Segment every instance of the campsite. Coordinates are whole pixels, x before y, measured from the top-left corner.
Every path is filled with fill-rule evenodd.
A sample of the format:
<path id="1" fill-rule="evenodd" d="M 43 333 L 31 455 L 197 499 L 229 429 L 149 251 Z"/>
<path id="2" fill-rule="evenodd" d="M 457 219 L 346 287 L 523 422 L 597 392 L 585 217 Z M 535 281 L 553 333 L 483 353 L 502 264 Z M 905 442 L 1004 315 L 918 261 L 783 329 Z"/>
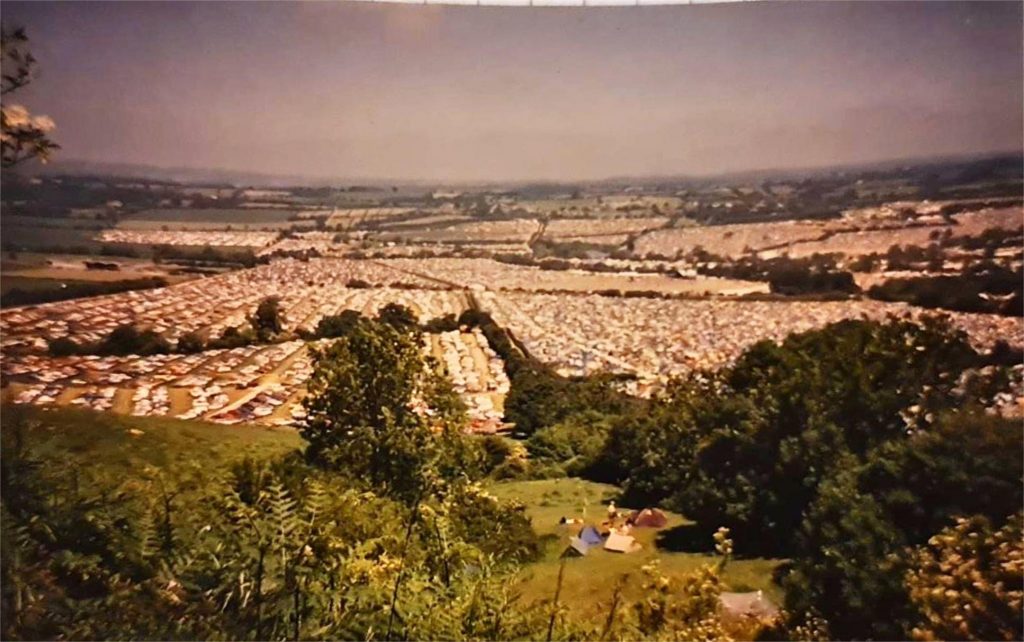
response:
<path id="1" fill-rule="evenodd" d="M 1024 194 L 1022 2 L 761 2 L 654 0 L 534 0 L 470 0 L 278 2 L 2 1 L 0 108 L 0 640 L 188 640 L 505 642 L 735 642 L 861 640 L 1024 640 Z"/>
<path id="2" fill-rule="evenodd" d="M 545 543 L 543 555 L 538 561 L 524 566 L 518 587 L 527 603 L 551 599 L 570 536 L 586 525 L 599 526 L 607 517 L 607 506 L 618 494 L 617 487 L 576 478 L 553 479 L 494 483 L 487 491 L 503 500 L 515 500 L 523 503 L 535 529 Z M 692 523 L 683 516 L 666 511 L 668 522 L 664 528 L 633 528 L 630 533 L 642 548 L 627 554 L 607 551 L 601 546 L 592 546 L 584 557 L 572 556 L 566 559 L 560 601 L 577 617 L 597 621 L 606 617 L 618 582 L 625 576 L 623 596 L 631 600 L 642 596 L 640 585 L 641 567 L 655 559 L 660 560 L 661 571 L 668 576 L 681 576 L 716 560 L 710 538 L 705 553 L 670 550 L 659 545 L 660 535 Z M 777 604 L 782 600 L 781 589 L 772 580 L 772 572 L 781 561 L 761 558 L 731 559 L 724 572 L 725 590 L 738 593 L 762 591 L 767 598 Z M 558 524 L 563 517 L 583 519 L 584 524 L 568 525 Z M 631 507 L 619 507 L 620 512 L 628 516 Z"/>

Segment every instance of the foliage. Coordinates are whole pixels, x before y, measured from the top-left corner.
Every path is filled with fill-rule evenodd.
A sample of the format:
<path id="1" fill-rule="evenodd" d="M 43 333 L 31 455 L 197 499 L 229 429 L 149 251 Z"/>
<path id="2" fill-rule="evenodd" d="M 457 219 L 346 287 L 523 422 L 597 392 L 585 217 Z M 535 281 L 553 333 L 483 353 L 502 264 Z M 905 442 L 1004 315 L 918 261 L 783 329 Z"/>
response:
<path id="1" fill-rule="evenodd" d="M 929 430 L 920 431 L 903 440 L 888 442 L 871 453 L 866 462 L 857 472 L 859 489 L 873 496 L 884 513 L 912 546 L 922 544 L 948 524 L 952 517 L 966 515 L 981 515 L 997 523 L 1024 504 L 1024 463 L 1020 456 L 1024 449 L 1024 438 L 1018 422 L 967 409 L 954 413 L 943 413 Z"/>
<path id="2" fill-rule="evenodd" d="M 204 338 L 198 333 L 193 331 L 184 333 L 178 338 L 177 345 L 177 351 L 186 354 L 191 354 L 201 352 L 206 348 Z"/>
<path id="3" fill-rule="evenodd" d="M 423 324 L 423 331 L 430 333 L 441 333 L 459 330 L 459 325 L 458 321 L 454 315 L 449 314 L 432 319 Z"/>
<path id="4" fill-rule="evenodd" d="M 208 342 L 207 349 L 227 349 L 245 346 L 255 342 L 259 339 L 252 327 L 240 327 L 228 326 L 222 332 L 221 336 Z"/>
<path id="5" fill-rule="evenodd" d="M 165 279 L 158 277 L 145 277 L 143 278 L 104 282 L 90 281 L 62 282 L 54 281 L 54 287 L 50 287 L 38 289 L 25 289 L 14 287 L 0 296 L 0 306 L 4 307 L 37 304 L 137 290 L 165 287 L 168 283 Z"/>
<path id="6" fill-rule="evenodd" d="M 969 271 L 957 276 L 932 276 L 890 279 L 869 289 L 868 296 L 885 301 L 904 301 L 921 307 L 980 313 L 992 313 L 1010 316 L 1024 316 L 1020 288 L 1024 273 L 1018 268 L 1015 272 L 995 265 L 984 271 Z"/>
<path id="7" fill-rule="evenodd" d="M 768 281 L 772 292 L 783 294 L 840 293 L 855 293 L 860 291 L 851 273 L 838 269 L 834 257 L 830 255 L 815 254 L 809 257 L 795 258 L 784 256 L 766 259 L 755 256 L 746 256 L 733 260 L 711 255 L 702 257 L 712 263 L 702 263 L 698 269 L 699 273 L 714 276 L 747 280 Z"/>
<path id="8" fill-rule="evenodd" d="M 314 367 L 304 402 L 308 415 L 300 431 L 309 444 L 307 454 L 310 461 L 348 474 L 390 494 L 412 501 L 422 493 L 432 470 L 441 470 L 449 475 L 464 474 L 461 465 L 444 465 L 472 455 L 455 449 L 464 439 L 458 434 L 465 420 L 464 407 L 447 382 L 427 366 L 421 355 L 417 340 L 385 323 L 368 321 L 328 346 L 313 352 Z"/>
<path id="9" fill-rule="evenodd" d="M 910 597 L 923 615 L 923 622 L 912 629 L 913 638 L 922 640 L 1018 640 L 1024 637 L 1024 536 L 1022 529 L 1024 514 L 1018 512 L 1000 529 L 994 530 L 989 520 L 981 516 L 963 517 L 931 538 L 927 545 L 917 551 L 906 579 Z"/>
<path id="10" fill-rule="evenodd" d="M 574 415 L 562 422 L 543 428 L 532 435 L 525 443 L 532 462 L 557 466 L 566 476 L 576 476 L 590 470 L 594 465 L 596 459 L 602 452 L 609 428 L 609 417 L 592 412 Z"/>
<path id="11" fill-rule="evenodd" d="M 378 311 L 377 320 L 382 323 L 389 325 L 400 332 L 409 333 L 418 330 L 418 320 L 415 314 L 407 307 L 403 305 L 395 303 L 388 303 Z"/>
<path id="12" fill-rule="evenodd" d="M 96 353 L 103 355 L 123 355 L 136 354 L 143 355 L 164 354 L 172 351 L 169 343 L 162 335 L 151 329 L 139 330 L 134 324 L 125 324 L 115 328 L 96 348 Z"/>
<path id="13" fill-rule="evenodd" d="M 943 319 L 928 318 L 920 324 L 894 318 L 884 323 L 851 320 L 787 338 L 782 344 L 763 342 L 750 347 L 732 367 L 678 381 L 645 414 L 612 417 L 602 450 L 585 472 L 592 477 L 622 483 L 624 499 L 635 504 L 663 503 L 697 521 L 696 532 L 708 534 L 719 525 L 741 534 L 739 552 L 792 557 L 792 570 L 786 578 L 789 634 L 802 621 L 826 620 L 830 633 L 841 638 L 899 638 L 907 636 L 920 618 L 904 586 L 907 547 L 921 545 L 958 515 L 981 515 L 996 521 L 1022 505 L 1024 469 L 1019 457 L 1024 441 L 1018 424 L 985 414 L 982 406 L 1001 386 L 1000 368 L 977 369 L 983 361 Z M 552 448 L 547 432 L 533 442 L 563 456 L 574 454 L 567 448 Z"/>
<path id="14" fill-rule="evenodd" d="M 780 555 L 792 551 L 792 533 L 797 529 L 821 482 L 835 471 L 835 462 L 847 454 L 859 459 L 884 441 L 904 438 L 909 430 L 928 424 L 936 411 L 951 403 L 951 391 L 962 371 L 977 359 L 962 333 L 956 332 L 940 320 L 928 320 L 922 325 L 894 319 L 885 324 L 865 321 L 844 321 L 819 330 L 790 336 L 780 346 L 766 341 L 752 346 L 721 378 L 719 395 L 694 397 L 682 405 L 691 416 L 699 441 L 690 464 L 685 458 L 673 465 L 683 468 L 686 478 L 676 501 L 697 522 L 757 532 L 759 549 Z"/>
<path id="15" fill-rule="evenodd" d="M 78 353 L 80 348 L 78 344 L 68 337 L 59 337 L 48 341 L 48 351 L 51 356 L 58 357 L 64 357 L 73 355 Z"/>
<path id="16" fill-rule="evenodd" d="M 259 303 L 254 313 L 249 319 L 250 324 L 261 341 L 267 341 L 272 337 L 283 332 L 285 320 L 280 307 L 280 297 L 270 296 L 262 299 Z"/>
<path id="17" fill-rule="evenodd" d="M 49 116 L 33 115 L 22 105 L 5 102 L 0 106 L 0 156 L 5 169 L 31 158 L 37 158 L 44 163 L 48 161 L 52 153 L 61 147 L 49 138 L 49 134 L 56 126 Z M 5 25 L 0 32 L 0 54 L 3 70 L 0 94 L 6 96 L 29 84 L 35 76 L 36 58 L 27 50 L 28 38 L 23 28 L 9 29 Z"/>
<path id="18" fill-rule="evenodd" d="M 319 321 L 314 334 L 319 338 L 335 338 L 345 336 L 355 329 L 360 322 L 364 320 L 361 314 L 355 310 L 345 310 L 337 315 L 324 315 Z"/>
<path id="19" fill-rule="evenodd" d="M 786 577 L 787 607 L 792 613 L 818 612 L 828 623 L 830 632 L 839 639 L 902 639 L 909 624 L 913 622 L 913 611 L 903 586 L 903 576 L 907 569 L 904 548 L 905 538 L 886 518 L 882 510 L 871 496 L 858 491 L 853 475 L 841 474 L 824 483 L 796 536 L 802 553 L 795 558 L 793 571 Z M 839 460 L 838 466 L 850 464 Z"/>
<path id="20" fill-rule="evenodd" d="M 517 507 L 501 504 L 470 486 L 453 485 L 444 497 L 412 507 L 351 487 L 342 476 L 308 467 L 299 459 L 289 457 L 269 463 L 243 459 L 226 480 L 216 481 L 216 472 L 204 469 L 205 481 L 191 487 L 187 505 L 182 487 L 157 474 L 121 483 L 110 477 L 78 484 L 60 450 L 53 450 L 45 462 L 30 450 L 43 444 L 25 439 L 20 418 L 6 414 L 2 454 L 3 630 L 4 639 L 221 639 L 516 639 L 537 637 L 543 624 L 534 612 L 516 606 L 508 578 L 513 569 L 502 562 L 520 544 L 529 544 L 532 531 Z M 54 434 L 51 428 L 36 427 L 32 434 Z"/>

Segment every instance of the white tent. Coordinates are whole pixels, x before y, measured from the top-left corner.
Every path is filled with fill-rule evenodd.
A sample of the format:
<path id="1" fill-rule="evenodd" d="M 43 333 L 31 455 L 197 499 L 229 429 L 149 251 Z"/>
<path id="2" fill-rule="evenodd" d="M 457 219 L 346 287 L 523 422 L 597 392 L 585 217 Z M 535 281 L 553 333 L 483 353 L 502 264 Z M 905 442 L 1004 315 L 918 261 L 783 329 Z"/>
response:
<path id="1" fill-rule="evenodd" d="M 584 556 L 588 553 L 589 545 L 584 541 L 578 537 L 574 536 L 569 537 L 570 544 L 570 548 L 577 552 L 579 554 Z"/>
<path id="2" fill-rule="evenodd" d="M 627 553 L 634 552 L 640 549 L 641 545 L 635 541 L 633 537 L 629 535 L 623 535 L 613 530 L 609 535 L 604 544 L 604 549 L 609 551 Z"/>

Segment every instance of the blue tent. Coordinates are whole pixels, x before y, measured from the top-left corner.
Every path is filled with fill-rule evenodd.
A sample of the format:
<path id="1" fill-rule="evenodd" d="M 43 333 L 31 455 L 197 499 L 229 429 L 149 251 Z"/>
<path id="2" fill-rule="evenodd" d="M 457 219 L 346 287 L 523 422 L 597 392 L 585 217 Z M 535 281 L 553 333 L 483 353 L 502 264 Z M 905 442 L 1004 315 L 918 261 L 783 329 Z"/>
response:
<path id="1" fill-rule="evenodd" d="M 592 526 L 586 526 L 580 531 L 579 538 L 588 545 L 600 545 L 603 543 L 603 539 L 598 531 Z"/>

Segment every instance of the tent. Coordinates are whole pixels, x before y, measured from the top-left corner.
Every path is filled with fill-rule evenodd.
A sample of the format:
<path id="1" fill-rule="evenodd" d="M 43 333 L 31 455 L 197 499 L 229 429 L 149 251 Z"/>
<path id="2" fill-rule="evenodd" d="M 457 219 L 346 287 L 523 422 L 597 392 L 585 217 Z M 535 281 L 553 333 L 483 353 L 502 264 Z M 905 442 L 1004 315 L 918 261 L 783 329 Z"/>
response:
<path id="1" fill-rule="evenodd" d="M 584 541 L 578 537 L 573 536 L 569 538 L 569 545 L 563 553 L 563 556 L 586 556 L 589 550 L 589 545 Z"/>
<path id="2" fill-rule="evenodd" d="M 724 592 L 720 594 L 721 605 L 726 615 L 740 617 L 748 616 L 755 617 L 771 617 L 777 614 L 780 609 L 771 601 L 760 591 L 742 593 Z"/>
<path id="3" fill-rule="evenodd" d="M 628 535 L 624 535 L 612 530 L 604 544 L 604 549 L 609 551 L 616 552 L 629 553 L 634 552 L 640 549 L 641 545 L 635 541 L 633 537 Z"/>
<path id="4" fill-rule="evenodd" d="M 668 520 L 665 514 L 657 508 L 646 508 L 638 512 L 634 511 L 630 516 L 628 521 L 638 527 L 645 527 L 660 528 L 665 526 Z"/>
<path id="5" fill-rule="evenodd" d="M 601 545 L 603 542 L 603 538 L 594 526 L 586 526 L 581 531 L 578 538 L 588 545 Z"/>

